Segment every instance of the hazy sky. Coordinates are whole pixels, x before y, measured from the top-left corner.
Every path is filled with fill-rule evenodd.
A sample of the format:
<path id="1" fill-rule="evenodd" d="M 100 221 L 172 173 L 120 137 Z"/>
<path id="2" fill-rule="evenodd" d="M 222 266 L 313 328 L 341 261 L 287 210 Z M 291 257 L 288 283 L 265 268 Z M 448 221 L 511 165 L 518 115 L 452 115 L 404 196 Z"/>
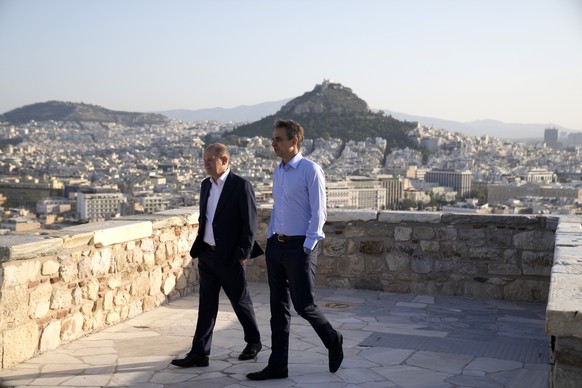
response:
<path id="1" fill-rule="evenodd" d="M 582 0 L 308 0 L 302 1 L 250 0 L 158 0 L 0 0 L 0 113 L 31 103 L 58 100 L 89 103 L 116 110 L 141 111 L 222 107 L 228 108 L 296 97 L 311 89 L 325 78 L 349 87 L 373 108 L 460 121 L 470 121 L 484 118 L 523 123 L 551 123 L 582 131 Z"/>

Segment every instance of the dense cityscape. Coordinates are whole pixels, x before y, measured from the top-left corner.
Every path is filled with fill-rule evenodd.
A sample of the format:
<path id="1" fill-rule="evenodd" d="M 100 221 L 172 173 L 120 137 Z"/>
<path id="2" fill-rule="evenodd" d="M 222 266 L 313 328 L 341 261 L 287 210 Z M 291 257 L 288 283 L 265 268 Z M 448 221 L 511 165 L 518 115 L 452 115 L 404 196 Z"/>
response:
<path id="1" fill-rule="evenodd" d="M 0 125 L 0 134 L 5 143 L 0 158 L 0 199 L 5 209 L 1 229 L 25 231 L 41 228 L 56 228 L 74 223 L 105 220 L 120 216 L 154 212 L 184 206 L 197 206 L 200 183 L 205 176 L 201 157 L 207 139 L 224 137 L 238 124 L 204 121 L 186 122 L 174 120 L 165 125 L 148 125 L 136 127 L 94 122 L 31 122 L 25 125 Z M 505 141 L 487 136 L 474 137 L 419 125 L 407 134 L 419 148 L 389 149 L 387 139 L 375 138 L 364 141 L 343 141 L 339 139 L 305 139 L 301 152 L 325 168 L 328 208 L 365 209 L 434 210 L 506 214 L 513 213 L 582 214 L 582 146 L 576 145 L 577 137 L 566 148 L 558 143 L 557 130 L 545 128 L 545 140 L 536 144 Z M 277 161 L 267 137 L 240 138 L 229 146 L 232 158 L 232 170 L 252 181 L 259 205 L 271 204 L 271 173 Z"/>

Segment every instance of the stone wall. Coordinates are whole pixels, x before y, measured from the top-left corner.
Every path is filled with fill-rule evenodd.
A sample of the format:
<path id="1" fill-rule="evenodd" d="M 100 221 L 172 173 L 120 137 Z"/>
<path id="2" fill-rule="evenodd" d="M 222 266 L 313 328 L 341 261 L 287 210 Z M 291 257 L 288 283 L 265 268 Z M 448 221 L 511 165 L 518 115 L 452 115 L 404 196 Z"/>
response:
<path id="1" fill-rule="evenodd" d="M 197 231 L 198 208 L 184 209 L 159 214 L 106 222 L 86 224 L 40 235 L 14 235 L 0 236 L 0 343 L 2 368 L 14 365 L 39 353 L 56 348 L 62 344 L 157 307 L 163 302 L 186 295 L 194 290 L 198 283 L 197 267 L 188 253 Z"/>
<path id="2" fill-rule="evenodd" d="M 555 234 L 558 219 L 554 217 L 523 215 L 482 215 L 417 212 L 336 211 L 330 210 L 324 230 L 326 237 L 320 249 L 316 281 L 321 286 L 336 288 L 359 288 L 402 293 L 457 295 L 484 298 L 538 301 L 546 301 L 553 258 Z M 266 281 L 266 267 L 263 255 L 248 266 L 247 273 L 251 281 Z M 260 212 L 260 236 L 266 236 L 270 211 L 266 210 Z M 264 238 L 260 243 L 265 247 Z"/>
<path id="3" fill-rule="evenodd" d="M 183 208 L 151 215 L 128 217 L 114 221 L 88 224 L 38 234 L 0 236 L 0 333 L 1 367 L 8 367 L 84 335 L 115 324 L 196 290 L 198 283 L 197 262 L 189 257 L 189 250 L 197 231 L 198 208 Z M 547 298 L 553 256 L 557 218 L 541 216 L 521 216 L 359 211 L 330 211 L 325 228 L 326 238 L 320 247 L 317 281 L 319 286 L 369 289 L 386 291 L 539 301 Z M 267 282 L 265 258 L 262 256 L 250 262 L 247 270 L 249 281 Z M 264 248 L 271 209 L 260 209 L 259 242 Z"/>
<path id="4" fill-rule="evenodd" d="M 546 333 L 551 336 L 551 377 L 550 386 L 554 388 L 571 387 L 580 387 L 582 383 L 582 217 L 561 217 L 556 234 L 556 243 L 546 317 Z"/>

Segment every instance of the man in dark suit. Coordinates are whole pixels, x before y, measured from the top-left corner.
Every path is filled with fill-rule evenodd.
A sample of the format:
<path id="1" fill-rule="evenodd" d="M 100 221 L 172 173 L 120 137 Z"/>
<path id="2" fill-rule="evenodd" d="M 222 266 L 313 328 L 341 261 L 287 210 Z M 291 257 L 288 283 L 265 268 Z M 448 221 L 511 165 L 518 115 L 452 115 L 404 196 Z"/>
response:
<path id="1" fill-rule="evenodd" d="M 208 366 L 213 332 L 218 311 L 220 288 L 224 289 L 243 328 L 245 340 L 248 344 L 239 356 L 239 360 L 254 359 L 262 347 L 259 332 L 245 275 L 246 260 L 261 255 L 263 252 L 256 242 L 255 237 L 258 221 L 254 192 L 250 182 L 231 172 L 229 167 L 230 155 L 224 144 L 211 144 L 204 152 L 204 166 L 209 176 L 201 184 L 199 225 L 198 234 L 190 251 L 191 256 L 199 259 L 198 264 L 200 278 L 199 297 L 199 310 L 195 334 L 190 352 L 182 359 L 173 359 L 172 364 L 181 367 Z"/>

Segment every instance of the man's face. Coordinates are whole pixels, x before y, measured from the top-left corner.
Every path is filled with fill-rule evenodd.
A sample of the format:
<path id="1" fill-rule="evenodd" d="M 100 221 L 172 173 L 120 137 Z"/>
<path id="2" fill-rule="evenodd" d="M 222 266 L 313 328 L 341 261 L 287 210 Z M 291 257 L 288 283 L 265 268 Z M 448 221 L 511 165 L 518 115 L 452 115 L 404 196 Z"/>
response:
<path id="1" fill-rule="evenodd" d="M 218 157 L 214 152 L 205 151 L 203 156 L 204 164 L 205 169 L 208 175 L 210 175 L 216 181 L 227 169 L 227 156 Z"/>
<path id="2" fill-rule="evenodd" d="M 273 149 L 277 156 L 282 158 L 283 160 L 288 161 L 297 153 L 295 149 L 295 139 L 288 139 L 286 128 L 276 128 L 273 130 L 272 141 L 272 145 Z"/>

